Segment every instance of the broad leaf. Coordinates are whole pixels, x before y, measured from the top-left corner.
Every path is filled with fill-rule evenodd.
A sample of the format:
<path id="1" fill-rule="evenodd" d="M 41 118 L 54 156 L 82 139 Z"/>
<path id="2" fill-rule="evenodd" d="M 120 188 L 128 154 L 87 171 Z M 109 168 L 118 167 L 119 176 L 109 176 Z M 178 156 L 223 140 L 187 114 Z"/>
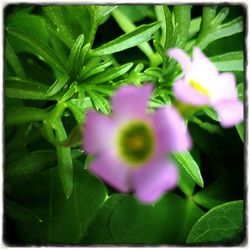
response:
<path id="1" fill-rule="evenodd" d="M 236 244 L 241 242 L 243 235 L 243 221 L 244 217 L 243 206 L 243 201 L 232 201 L 234 202 L 229 202 L 222 205 L 216 207 L 212 209 L 199 219 L 197 223 L 193 227 L 187 239 L 187 243 L 192 244 L 213 244 L 232 243 Z"/>
<path id="2" fill-rule="evenodd" d="M 113 212 L 110 221 L 110 232 L 113 239 L 121 244 L 162 244 L 166 243 L 171 244 L 183 244 L 192 226 L 203 213 L 192 201 L 185 200 L 176 195 L 170 193 L 165 196 L 157 203 L 154 205 L 144 205 L 138 202 L 132 197 L 124 198 L 119 204 Z"/>
<path id="3" fill-rule="evenodd" d="M 81 243 L 86 244 L 114 244 L 116 243 L 112 237 L 109 226 L 112 214 L 116 208 L 127 196 L 128 195 L 120 194 L 112 194 L 112 195 L 106 198 L 105 202 L 98 212 L 97 214 L 91 223 L 86 232 L 86 234 Z"/>
<path id="4" fill-rule="evenodd" d="M 19 160 L 9 162 L 6 166 L 5 175 L 7 178 L 16 177 L 33 173 L 41 171 L 46 170 L 49 168 L 54 167 L 57 165 L 57 161 L 56 152 L 54 151 L 36 151 L 22 156 L 22 158 L 18 159 Z"/>
<path id="5" fill-rule="evenodd" d="M 11 183 L 10 194 L 15 202 L 26 208 L 43 220 L 42 223 L 32 222 L 22 222 L 17 220 L 14 222 L 16 227 L 17 233 L 21 240 L 27 244 L 71 244 L 78 243 L 83 236 L 87 227 L 98 210 L 101 206 L 106 196 L 106 189 L 103 184 L 83 169 L 83 165 L 76 161 L 74 164 L 74 187 L 73 192 L 70 198 L 66 199 L 61 187 L 60 179 L 58 177 L 58 169 L 54 168 L 37 174 L 28 175 L 22 178 L 17 179 Z"/>
<path id="6" fill-rule="evenodd" d="M 26 222 L 42 222 L 42 219 L 40 218 L 35 214 L 31 211 L 13 201 L 9 199 L 5 199 L 4 203 L 4 207 L 6 215 L 11 218 L 15 220 L 18 220 Z"/>

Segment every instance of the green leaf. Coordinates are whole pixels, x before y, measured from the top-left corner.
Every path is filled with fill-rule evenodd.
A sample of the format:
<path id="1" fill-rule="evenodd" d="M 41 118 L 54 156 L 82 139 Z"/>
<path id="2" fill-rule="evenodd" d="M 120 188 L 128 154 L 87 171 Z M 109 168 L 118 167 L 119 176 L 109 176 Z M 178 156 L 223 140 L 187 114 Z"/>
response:
<path id="1" fill-rule="evenodd" d="M 46 97 L 46 92 L 48 87 L 46 85 L 32 81 L 19 79 L 20 78 L 7 78 L 5 81 L 5 93 L 6 97 L 13 98 L 21 99 L 40 100 L 56 100 L 56 97 Z"/>
<path id="2" fill-rule="evenodd" d="M 26 14 L 16 15 L 10 19 L 6 26 L 20 31 L 28 33 L 29 35 L 38 40 L 46 44 L 48 44 L 49 38 L 49 33 L 46 26 L 46 23 L 43 17 L 36 15 L 30 14 L 28 14 L 24 13 Z M 17 48 L 19 52 L 21 50 L 19 49 L 23 47 L 21 44 L 16 44 L 15 42 L 15 48 Z M 14 40 L 11 41 L 14 42 Z"/>
<path id="3" fill-rule="evenodd" d="M 5 56 L 5 57 L 7 61 L 10 65 L 16 76 L 20 78 L 25 78 L 25 73 L 21 62 L 15 52 L 8 40 L 6 41 Z"/>
<path id="4" fill-rule="evenodd" d="M 11 218 L 15 220 L 18 220 L 26 222 L 34 222 L 41 223 L 42 221 L 42 219 L 40 218 L 35 214 L 31 211 L 11 200 L 6 198 L 4 203 L 4 207 L 6 215 Z"/>
<path id="5" fill-rule="evenodd" d="M 102 24 L 106 17 L 114 10 L 119 6 L 112 5 L 114 6 L 108 6 L 102 5 L 100 6 L 94 5 L 92 6 L 88 6 L 89 9 L 92 16 L 92 17 L 97 24 L 98 25 Z"/>
<path id="6" fill-rule="evenodd" d="M 195 185 L 195 183 L 193 179 L 184 168 L 180 167 L 182 168 L 177 169 L 179 170 L 179 177 L 178 186 L 184 194 L 188 197 L 190 197 L 193 193 Z"/>
<path id="7" fill-rule="evenodd" d="M 43 7 L 43 9 L 46 14 L 53 23 L 55 27 L 54 30 L 55 34 L 56 33 L 58 38 L 63 42 L 70 48 L 72 47 L 74 42 L 74 38 L 71 32 L 71 30 L 68 23 L 67 22 L 66 15 L 65 15 L 63 6 L 58 6 L 47 6 Z"/>
<path id="8" fill-rule="evenodd" d="M 112 195 L 106 198 L 105 202 L 98 212 L 88 228 L 85 236 L 81 242 L 79 243 L 88 244 L 114 244 L 116 243 L 112 237 L 109 226 L 110 220 L 113 212 L 116 208 L 127 196 L 128 195 L 120 194 L 112 194 Z"/>
<path id="9" fill-rule="evenodd" d="M 242 102 L 244 99 L 244 84 L 243 83 L 239 83 L 237 86 L 238 97 Z"/>
<path id="10" fill-rule="evenodd" d="M 70 109 L 74 116 L 78 124 L 82 124 L 82 123 L 84 119 L 84 114 L 83 109 L 82 111 L 80 107 L 79 109 L 79 105 L 76 105 L 73 99 L 69 100 L 67 103 L 67 107 Z"/>
<path id="11" fill-rule="evenodd" d="M 229 202 L 222 205 L 216 207 L 212 209 L 199 219 L 197 223 L 193 227 L 187 239 L 187 243 L 192 244 L 213 244 L 232 243 L 236 244 L 241 242 L 243 234 L 243 201 L 232 201 L 234 202 Z"/>
<path id="12" fill-rule="evenodd" d="M 178 5 L 173 7 L 175 17 L 176 33 L 178 36 L 176 44 L 180 47 L 182 47 L 183 48 L 186 44 L 189 34 L 189 32 L 188 34 L 191 18 L 191 6 L 183 5 Z"/>
<path id="13" fill-rule="evenodd" d="M 56 80 L 46 92 L 45 96 L 50 96 L 54 95 L 60 91 L 65 85 L 68 82 L 69 78 L 67 74 L 63 74 L 59 76 Z"/>
<path id="14" fill-rule="evenodd" d="M 206 33 L 203 37 L 201 37 L 197 44 L 197 46 L 198 46 L 202 49 L 206 48 L 208 44 L 209 44 L 216 40 L 233 35 L 243 31 L 243 21 L 241 16 L 237 18 L 224 24 L 220 25 L 213 29 L 207 32 Z"/>
<path id="15" fill-rule="evenodd" d="M 240 122 L 242 123 L 238 124 L 235 126 L 242 141 L 244 142 L 244 122 Z M 244 99 L 244 87 L 243 83 L 239 83 L 237 86 L 238 97 L 242 102 Z"/>
<path id="16" fill-rule="evenodd" d="M 10 126 L 17 125 L 24 123 L 39 121 L 41 121 L 45 119 L 48 115 L 48 112 L 42 109 L 30 107 L 13 107 L 8 109 L 5 116 L 6 116 L 6 121 L 5 119 L 6 126 Z"/>
<path id="17" fill-rule="evenodd" d="M 10 183 L 10 195 L 13 199 L 17 203 L 31 211 L 44 221 L 42 223 L 32 222 L 27 223 L 17 220 L 14 221 L 15 228 L 21 241 L 31 245 L 43 244 L 77 244 L 84 235 L 88 226 L 103 203 L 107 195 L 107 191 L 105 185 L 84 169 L 83 164 L 75 160 L 74 165 L 74 188 L 70 198 L 66 199 L 62 190 L 57 168 L 53 168 L 47 171 L 44 171 L 38 174 L 27 175 Z"/>
<path id="18" fill-rule="evenodd" d="M 177 37 L 174 31 L 174 27 L 171 13 L 169 9 L 166 5 L 156 5 L 155 8 L 157 19 L 157 20 L 161 21 L 161 28 L 162 32 L 160 40 L 160 44 L 166 49 L 173 47 L 174 47 Z"/>
<path id="19" fill-rule="evenodd" d="M 81 81 L 89 77 L 97 74 L 102 72 L 107 68 L 113 63 L 112 60 L 109 60 L 101 63 L 97 66 L 93 68 L 85 73 L 85 70 L 83 70 L 80 77 L 79 76 L 79 81 Z"/>
<path id="20" fill-rule="evenodd" d="M 236 125 L 236 128 L 239 135 L 243 143 L 244 141 L 244 123 L 243 122 L 241 123 Z"/>
<path id="21" fill-rule="evenodd" d="M 110 68 L 106 70 L 105 71 L 95 75 L 83 81 L 83 83 L 81 83 L 82 86 L 87 84 L 92 85 L 103 83 L 110 81 L 118 77 L 123 75 L 128 71 L 130 70 L 133 65 L 133 63 L 132 62 L 123 65 Z"/>
<path id="22" fill-rule="evenodd" d="M 119 242 L 119 244 L 183 244 L 192 226 L 203 213 L 192 201 L 187 201 L 174 194 L 169 193 L 154 205 L 146 205 L 140 203 L 130 196 L 125 198 L 121 201 L 113 212 L 110 219 L 110 233 L 115 242 Z"/>
<path id="23" fill-rule="evenodd" d="M 44 59 L 44 61 L 48 63 L 52 68 L 56 68 L 58 71 L 63 72 L 65 71 L 64 66 L 57 56 L 54 54 L 53 50 L 45 44 L 29 35 L 30 34 L 11 28 L 6 28 L 7 31 L 9 35 L 18 40 L 21 41 L 32 48 L 35 53 Z"/>
<path id="24" fill-rule="evenodd" d="M 234 171 L 230 171 L 230 173 L 224 173 L 222 174 L 224 175 L 217 179 L 209 185 L 202 190 L 198 192 L 193 195 L 193 200 L 198 204 L 203 207 L 207 209 L 210 209 L 214 207 L 222 204 L 226 202 L 234 200 L 241 199 L 242 195 L 243 195 L 243 191 L 241 186 L 235 186 L 234 184 L 235 182 L 243 179 L 239 172 Z"/>
<path id="25" fill-rule="evenodd" d="M 19 176 L 30 174 L 49 169 L 47 168 L 55 167 L 57 163 L 57 160 L 55 151 L 35 151 L 30 153 L 29 153 L 22 156 L 22 158 L 18 159 L 19 160 L 9 162 L 6 167 L 5 174 L 6 178 L 18 177 Z"/>
<path id="26" fill-rule="evenodd" d="M 221 133 L 222 135 L 223 131 L 220 126 L 214 125 L 208 122 L 204 122 L 198 118 L 197 117 L 193 117 L 191 121 L 195 123 L 201 127 L 201 128 L 206 130 L 211 133 L 215 133 L 220 135 Z"/>
<path id="27" fill-rule="evenodd" d="M 123 35 L 97 48 L 92 51 L 92 55 L 106 55 L 111 54 L 128 49 L 129 48 L 136 46 L 151 39 L 153 34 L 158 30 L 160 26 L 160 22 L 154 22 L 154 23 L 142 25 L 137 28 L 133 31 L 129 33 Z"/>
<path id="28" fill-rule="evenodd" d="M 64 192 L 67 199 L 71 196 L 73 188 L 73 166 L 70 148 L 62 146 L 56 146 L 58 162 L 59 172 Z M 56 138 L 58 142 L 62 142 L 66 140 L 67 138 L 67 134 L 61 121 L 56 122 L 55 131 Z"/>
<path id="29" fill-rule="evenodd" d="M 237 51 L 235 52 L 230 52 L 223 54 L 210 57 L 210 59 L 215 65 L 219 71 L 243 71 L 244 69 L 244 61 L 243 63 L 244 58 L 243 51 Z"/>
<path id="30" fill-rule="evenodd" d="M 105 114 L 111 113 L 110 112 L 110 108 L 107 101 L 106 102 L 105 98 L 100 95 L 98 95 L 95 91 L 91 90 L 87 90 L 87 92 L 91 99 L 95 108 L 97 109 L 95 110 L 100 110 Z"/>
<path id="31" fill-rule="evenodd" d="M 172 155 L 174 160 L 175 160 L 179 167 L 180 167 L 184 168 L 187 172 L 198 185 L 202 187 L 204 186 L 202 177 L 200 171 L 199 167 L 193 158 L 191 154 L 187 151 L 185 152 L 177 153 L 173 153 Z"/>
<path id="32" fill-rule="evenodd" d="M 69 75 L 73 78 L 74 78 L 79 74 L 80 74 L 84 64 L 85 55 L 86 55 L 90 47 L 90 45 L 89 43 L 85 45 L 84 44 L 84 36 L 82 33 L 77 39 L 72 48 L 70 54 L 68 64 L 68 69 Z"/>

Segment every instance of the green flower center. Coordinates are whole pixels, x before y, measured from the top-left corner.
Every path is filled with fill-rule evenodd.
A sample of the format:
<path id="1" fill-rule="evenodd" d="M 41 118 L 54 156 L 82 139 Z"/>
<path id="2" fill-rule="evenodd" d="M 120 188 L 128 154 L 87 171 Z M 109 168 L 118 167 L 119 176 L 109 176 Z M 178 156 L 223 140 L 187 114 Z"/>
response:
<path id="1" fill-rule="evenodd" d="M 154 134 L 152 129 L 149 125 L 142 121 L 134 121 L 121 128 L 119 132 L 118 139 L 118 150 L 119 154 L 124 161 L 131 167 L 138 167 L 145 162 L 150 159 L 153 154 L 155 145 L 155 139 Z"/>

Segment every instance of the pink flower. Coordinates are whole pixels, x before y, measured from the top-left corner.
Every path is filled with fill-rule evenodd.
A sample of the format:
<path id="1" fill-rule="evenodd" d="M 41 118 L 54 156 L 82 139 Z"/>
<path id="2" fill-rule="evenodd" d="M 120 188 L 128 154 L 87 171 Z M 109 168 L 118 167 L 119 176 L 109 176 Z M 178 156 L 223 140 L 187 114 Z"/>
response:
<path id="1" fill-rule="evenodd" d="M 190 148 L 191 144 L 191 140 L 186 127 L 178 112 L 172 107 L 168 106 L 160 109 L 153 113 L 147 113 L 147 103 L 150 97 L 152 90 L 152 84 L 147 84 L 141 87 L 136 87 L 131 85 L 123 86 L 116 92 L 112 98 L 113 116 L 105 116 L 94 111 L 87 112 L 84 130 L 84 150 L 88 153 L 97 156 L 90 166 L 90 171 L 100 177 L 109 184 L 121 192 L 134 192 L 140 201 L 146 203 L 154 202 L 166 191 L 175 187 L 178 179 L 178 175 L 176 167 L 167 157 L 170 152 L 186 150 Z"/>
<path id="2" fill-rule="evenodd" d="M 194 48 L 192 61 L 189 57 L 182 49 L 176 48 L 168 50 L 168 55 L 179 62 L 184 72 L 184 76 L 175 82 L 173 91 L 177 99 L 184 103 L 190 104 L 196 106 L 210 105 L 214 108 L 218 115 L 222 126 L 225 127 L 231 127 L 243 120 L 243 104 L 237 99 L 236 82 L 234 75 L 231 73 L 222 73 L 220 74 L 215 66 L 202 52 L 199 48 Z"/>

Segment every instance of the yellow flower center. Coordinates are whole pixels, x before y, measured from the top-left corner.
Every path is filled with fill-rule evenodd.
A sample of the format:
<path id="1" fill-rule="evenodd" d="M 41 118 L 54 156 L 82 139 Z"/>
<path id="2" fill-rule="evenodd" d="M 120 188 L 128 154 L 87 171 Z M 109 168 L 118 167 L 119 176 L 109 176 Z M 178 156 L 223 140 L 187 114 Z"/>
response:
<path id="1" fill-rule="evenodd" d="M 154 152 L 155 144 L 155 137 L 152 128 L 146 123 L 142 121 L 133 121 L 121 128 L 118 135 L 118 153 L 122 160 L 127 163 L 130 167 L 136 168 L 142 165 L 151 158 Z"/>
<path id="2" fill-rule="evenodd" d="M 193 87 L 199 92 L 204 95 L 209 96 L 209 92 L 208 89 L 205 88 L 199 83 L 194 80 L 190 79 L 189 82 L 189 84 Z"/>

